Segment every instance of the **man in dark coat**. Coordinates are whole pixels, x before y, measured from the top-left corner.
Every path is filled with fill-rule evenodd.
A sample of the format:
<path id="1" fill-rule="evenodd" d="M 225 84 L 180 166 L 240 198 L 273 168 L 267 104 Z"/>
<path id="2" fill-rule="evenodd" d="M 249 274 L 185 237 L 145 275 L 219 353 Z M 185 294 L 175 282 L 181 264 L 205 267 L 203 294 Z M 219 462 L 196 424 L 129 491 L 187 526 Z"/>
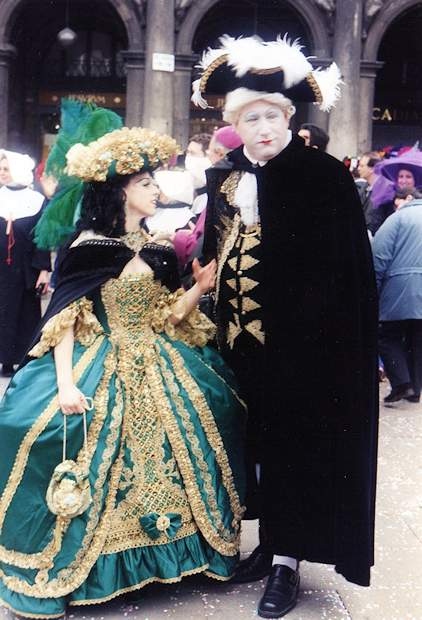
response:
<path id="1" fill-rule="evenodd" d="M 204 76 L 194 86 L 194 100 L 203 105 L 204 90 L 220 70 L 229 85 L 224 118 L 233 125 L 245 144 L 228 155 L 224 165 L 208 171 L 208 202 L 204 246 L 205 259 L 217 258 L 216 315 L 219 347 L 236 374 L 249 411 L 248 473 L 256 468 L 259 493 L 260 545 L 239 567 L 234 579 L 240 583 L 270 575 L 257 611 L 261 617 L 280 618 L 295 605 L 299 586 L 298 562 L 304 560 L 334 564 L 337 571 L 356 584 L 368 585 L 373 558 L 373 546 L 378 414 L 377 336 L 377 296 L 369 243 L 359 198 L 351 175 L 339 161 L 318 150 L 306 148 L 301 137 L 291 135 L 287 124 L 295 109 L 287 96 L 318 101 L 322 110 L 334 102 L 332 93 L 314 83 L 315 76 L 299 56 L 293 73 L 289 64 L 296 62 L 289 53 L 283 67 L 286 41 L 278 41 L 278 58 L 263 59 L 267 51 L 265 45 L 252 39 L 250 53 L 241 55 L 252 63 L 247 71 L 238 65 L 233 40 L 223 40 L 222 60 L 216 52 L 203 60 Z M 256 45 L 261 46 L 258 65 L 253 66 Z"/>

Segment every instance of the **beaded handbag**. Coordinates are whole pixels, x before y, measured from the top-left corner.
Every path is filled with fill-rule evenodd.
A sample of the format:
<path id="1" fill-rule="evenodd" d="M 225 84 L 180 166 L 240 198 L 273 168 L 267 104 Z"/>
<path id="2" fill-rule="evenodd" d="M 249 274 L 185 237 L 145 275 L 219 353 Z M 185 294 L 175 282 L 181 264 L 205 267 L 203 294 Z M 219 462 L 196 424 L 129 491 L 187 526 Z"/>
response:
<path id="1" fill-rule="evenodd" d="M 55 468 L 46 493 L 46 499 L 49 510 L 55 515 L 68 518 L 72 518 L 80 515 L 85 512 L 92 502 L 91 491 L 88 475 L 87 428 L 86 410 L 83 414 L 84 444 L 84 458 L 81 466 L 73 460 L 66 459 L 67 425 L 67 416 L 63 415 L 63 461 Z M 93 409 L 93 403 L 91 398 L 86 398 L 90 404 L 89 410 Z"/>

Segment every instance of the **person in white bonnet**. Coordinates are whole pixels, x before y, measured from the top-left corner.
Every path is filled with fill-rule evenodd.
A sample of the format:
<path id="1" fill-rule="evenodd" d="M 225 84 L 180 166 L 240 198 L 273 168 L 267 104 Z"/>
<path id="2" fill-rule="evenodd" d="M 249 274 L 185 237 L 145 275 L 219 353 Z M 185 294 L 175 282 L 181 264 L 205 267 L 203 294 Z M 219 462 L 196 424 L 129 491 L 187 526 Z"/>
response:
<path id="1" fill-rule="evenodd" d="M 33 181 L 34 162 L 29 156 L 6 150 L 0 150 L 0 330 L 0 359 L 3 376 L 9 377 L 13 374 L 14 366 L 22 360 L 37 325 L 41 317 L 40 297 L 47 292 L 49 279 L 50 263 L 50 253 L 38 250 L 33 241 L 32 232 L 41 214 L 44 201 L 43 195 L 29 188 Z"/>

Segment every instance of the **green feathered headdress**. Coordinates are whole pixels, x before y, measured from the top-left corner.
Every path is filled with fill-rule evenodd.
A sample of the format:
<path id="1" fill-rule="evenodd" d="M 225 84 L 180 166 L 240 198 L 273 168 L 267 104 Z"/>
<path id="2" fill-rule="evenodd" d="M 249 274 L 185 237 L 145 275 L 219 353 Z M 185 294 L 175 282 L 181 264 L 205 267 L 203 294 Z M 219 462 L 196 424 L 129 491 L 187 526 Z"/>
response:
<path id="1" fill-rule="evenodd" d="M 71 99 L 63 99 L 61 106 L 61 126 L 56 142 L 49 155 L 46 165 L 46 173 L 53 176 L 58 180 L 59 188 L 51 200 L 35 228 L 35 241 L 38 247 L 44 249 L 54 249 L 62 245 L 75 228 L 75 224 L 79 216 L 81 201 L 84 189 L 84 181 L 76 176 L 69 176 L 66 171 L 68 151 L 76 144 L 88 145 L 104 135 L 122 127 L 123 123 L 121 117 L 110 110 L 100 108 L 95 105 Z"/>

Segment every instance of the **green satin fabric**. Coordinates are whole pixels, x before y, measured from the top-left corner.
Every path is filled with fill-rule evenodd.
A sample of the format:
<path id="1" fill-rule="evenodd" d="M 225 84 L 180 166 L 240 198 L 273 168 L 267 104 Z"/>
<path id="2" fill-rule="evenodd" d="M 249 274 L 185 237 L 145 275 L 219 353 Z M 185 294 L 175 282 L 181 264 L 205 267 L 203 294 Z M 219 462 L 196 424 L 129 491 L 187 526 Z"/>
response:
<path id="1" fill-rule="evenodd" d="M 152 544 L 105 555 L 99 554 L 87 577 L 81 585 L 65 596 L 52 598 L 34 597 L 20 593 L 0 579 L 0 599 L 13 609 L 23 614 L 52 617 L 62 614 L 69 603 L 102 601 L 155 580 L 176 581 L 186 574 L 204 571 L 218 578 L 227 578 L 233 573 L 237 560 L 237 555 L 224 555 L 212 548 L 199 531 L 194 534 L 161 544 Z M 229 459 L 237 492 L 242 503 L 244 495 L 243 452 L 242 446 L 245 413 L 233 390 L 233 378 L 219 356 L 210 348 L 193 348 L 164 336 L 157 336 L 156 342 L 161 352 L 162 383 L 174 417 L 182 434 L 184 428 L 164 372 L 171 373 L 196 434 L 203 458 L 211 475 L 220 514 L 226 528 L 231 529 L 233 517 L 227 492 L 222 482 L 214 451 L 211 447 L 189 395 L 177 378 L 165 345 L 170 345 L 183 360 L 184 366 L 201 390 L 212 412 Z M 53 470 L 62 458 L 63 420 L 61 412 L 56 411 L 31 448 L 25 469 L 5 516 L 0 536 L 0 544 L 3 548 L 29 554 L 40 552 L 51 540 L 55 518 L 46 505 L 45 495 Z M 0 473 L 0 494 L 6 488 L 18 450 L 25 436 L 57 393 L 53 356 L 49 353 L 32 361 L 15 375 L 0 407 L 0 452 L 3 458 Z M 102 512 L 107 498 L 110 472 L 119 452 L 124 412 L 124 399 L 120 408 L 116 405 L 118 389 L 124 390 L 115 371 L 109 381 L 107 411 L 96 445 L 89 476 L 92 489 L 97 479 L 113 421 L 119 428 L 114 439 L 100 504 Z M 90 509 L 73 519 L 64 536 L 61 548 L 48 575 L 50 581 L 74 560 L 82 545 Z M 112 349 L 109 339 L 103 334 L 98 351 L 83 373 L 78 385 L 85 395 L 94 397 L 104 375 L 104 364 Z M 74 460 L 83 444 L 82 420 L 79 415 L 67 417 L 68 426 L 67 457 Z M 1 572 L 8 577 L 17 577 L 32 585 L 38 570 L 31 568 L 21 568 L 12 563 L 0 562 Z M 195 478 L 210 520 L 213 519 L 200 469 L 192 454 Z M 87 352 L 87 348 L 75 343 L 74 366 Z M 97 413 L 93 411 L 87 414 L 89 426 Z M 172 452 L 170 442 L 165 438 L 165 451 Z M 119 492 L 115 501 L 120 501 L 124 495 Z M 131 456 L 125 452 L 124 458 L 128 463 Z M 189 440 L 185 437 L 186 447 L 190 447 Z"/>

